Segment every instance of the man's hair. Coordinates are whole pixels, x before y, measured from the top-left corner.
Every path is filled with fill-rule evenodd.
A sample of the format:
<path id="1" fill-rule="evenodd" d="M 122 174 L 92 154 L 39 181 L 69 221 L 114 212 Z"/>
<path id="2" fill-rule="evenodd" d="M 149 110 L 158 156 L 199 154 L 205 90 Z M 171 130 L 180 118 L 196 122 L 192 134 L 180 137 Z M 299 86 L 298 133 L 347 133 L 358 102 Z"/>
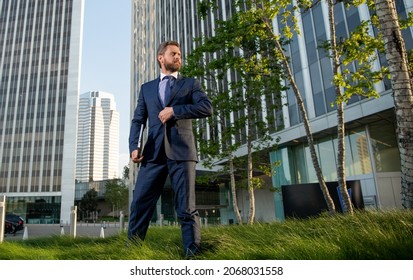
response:
<path id="1" fill-rule="evenodd" d="M 162 55 L 166 52 L 167 47 L 171 45 L 178 46 L 176 47 L 180 48 L 180 44 L 178 42 L 174 41 L 166 41 L 162 43 L 161 43 L 158 48 L 157 51 L 157 56 Z M 158 62 L 159 67 L 161 67 L 161 65 L 159 61 Z"/>

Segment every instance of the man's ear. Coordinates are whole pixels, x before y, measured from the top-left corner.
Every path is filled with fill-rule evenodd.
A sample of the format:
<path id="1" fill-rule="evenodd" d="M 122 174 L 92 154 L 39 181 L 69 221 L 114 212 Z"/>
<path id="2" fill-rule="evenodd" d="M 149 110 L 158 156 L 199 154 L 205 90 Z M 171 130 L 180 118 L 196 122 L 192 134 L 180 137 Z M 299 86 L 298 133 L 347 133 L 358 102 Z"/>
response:
<path id="1" fill-rule="evenodd" d="M 158 55 L 157 58 L 159 64 L 162 65 L 163 63 L 163 56 L 162 55 Z"/>

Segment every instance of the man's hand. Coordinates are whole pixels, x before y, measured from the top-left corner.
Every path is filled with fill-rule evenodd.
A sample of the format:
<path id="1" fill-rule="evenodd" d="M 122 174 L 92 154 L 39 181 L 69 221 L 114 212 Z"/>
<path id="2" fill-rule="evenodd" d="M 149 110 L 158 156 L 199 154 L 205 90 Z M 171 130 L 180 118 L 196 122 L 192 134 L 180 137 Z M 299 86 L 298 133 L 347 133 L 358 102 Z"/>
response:
<path id="1" fill-rule="evenodd" d="M 164 124 L 170 119 L 174 116 L 173 108 L 171 107 L 165 107 L 159 114 L 158 116 L 162 123 Z"/>
<path id="2" fill-rule="evenodd" d="M 140 163 L 142 161 L 143 157 L 143 156 L 138 157 L 138 149 L 136 150 L 134 150 L 131 155 L 131 158 L 134 163 Z"/>

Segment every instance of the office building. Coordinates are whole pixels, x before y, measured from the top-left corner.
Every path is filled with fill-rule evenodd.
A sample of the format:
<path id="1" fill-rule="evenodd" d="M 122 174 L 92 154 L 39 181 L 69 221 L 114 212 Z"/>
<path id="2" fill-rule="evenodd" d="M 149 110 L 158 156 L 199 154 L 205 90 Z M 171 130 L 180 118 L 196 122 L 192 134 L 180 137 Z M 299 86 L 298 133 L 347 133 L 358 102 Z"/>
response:
<path id="1" fill-rule="evenodd" d="M 7 195 L 7 211 L 16 213 L 25 218 L 27 223 L 50 223 L 69 222 L 71 208 L 74 204 L 75 175 L 76 130 L 79 84 L 79 76 L 83 21 L 83 0 L 0 0 L 0 159 L 0 194 Z"/>
<path id="2" fill-rule="evenodd" d="M 389 80 L 384 80 L 374 86 L 381 96 L 377 99 L 368 99 L 357 96 L 352 96 L 345 109 L 346 135 L 346 162 L 347 180 L 360 180 L 365 206 L 380 208 L 401 208 L 400 163 L 395 132 L 394 104 Z M 335 109 L 330 104 L 336 99 L 332 82 L 332 62 L 318 43 L 327 40 L 329 32 L 327 2 L 321 1 L 309 11 L 297 14 L 302 36 L 295 35 L 286 49 L 287 54 L 291 59 L 292 70 L 300 91 L 304 97 L 322 170 L 326 181 L 336 181 L 336 127 L 337 121 Z M 234 0 L 218 0 L 214 2 L 218 9 L 201 19 L 196 13 L 199 1 L 150 1 L 132 0 L 133 8 L 132 72 L 131 115 L 136 102 L 140 84 L 154 78 L 159 74 L 155 52 L 159 43 L 165 40 L 175 40 L 181 42 L 183 62 L 185 58 L 197 44 L 194 38 L 213 35 L 217 20 L 227 20 L 235 10 Z M 282 166 L 271 179 L 270 186 L 280 190 L 283 185 L 317 182 L 306 142 L 306 137 L 295 97 L 292 90 L 286 90 L 283 104 L 289 104 L 281 109 L 278 126 L 283 128 L 273 133 L 274 138 L 280 137 L 279 149 L 270 153 L 271 162 L 281 160 Z M 346 37 L 362 21 L 370 19 L 371 15 L 367 5 L 346 9 L 343 3 L 338 3 L 335 7 L 337 37 Z M 284 219 L 282 193 L 256 190 L 256 220 Z M 215 209 L 220 212 L 221 223 L 225 223 L 233 219 L 230 198 L 227 190 L 221 189 L 219 197 L 220 201 Z M 397 13 L 403 18 L 413 10 L 413 2 L 406 0 L 396 0 Z M 248 214 L 248 196 L 240 189 L 238 200 L 243 218 L 246 219 Z M 407 50 L 413 49 L 413 30 L 411 27 L 403 31 Z M 281 30 L 283 23 L 281 19 L 273 18 L 273 26 L 276 31 Z M 378 56 L 376 62 L 376 67 L 385 66 L 387 62 L 384 56 Z M 239 157 L 246 154 L 245 146 L 236 152 Z M 240 137 L 237 141 L 245 144 L 246 140 Z M 358 65 L 352 64 L 349 69 L 354 69 Z M 238 114 L 233 114 L 231 118 L 237 118 Z M 231 73 L 229 80 L 236 76 Z M 370 32 L 378 32 L 373 27 Z"/>
<path id="3" fill-rule="evenodd" d="M 100 91 L 91 91 L 81 95 L 79 102 L 79 110 L 77 144 L 76 173 L 76 180 L 79 182 L 88 182 L 119 178 L 118 170 L 119 160 L 119 113 L 116 109 L 116 103 L 113 94 Z"/>

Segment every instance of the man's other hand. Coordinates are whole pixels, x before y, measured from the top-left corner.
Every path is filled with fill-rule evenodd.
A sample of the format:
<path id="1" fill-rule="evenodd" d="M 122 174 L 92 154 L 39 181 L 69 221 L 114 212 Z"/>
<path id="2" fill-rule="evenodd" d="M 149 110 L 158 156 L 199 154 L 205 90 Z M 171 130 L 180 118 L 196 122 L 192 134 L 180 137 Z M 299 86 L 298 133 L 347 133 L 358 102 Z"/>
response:
<path id="1" fill-rule="evenodd" d="M 138 149 L 137 149 L 133 151 L 131 155 L 131 158 L 134 163 L 140 163 L 142 161 L 143 157 L 143 156 L 138 157 L 139 153 L 138 154 Z"/>

